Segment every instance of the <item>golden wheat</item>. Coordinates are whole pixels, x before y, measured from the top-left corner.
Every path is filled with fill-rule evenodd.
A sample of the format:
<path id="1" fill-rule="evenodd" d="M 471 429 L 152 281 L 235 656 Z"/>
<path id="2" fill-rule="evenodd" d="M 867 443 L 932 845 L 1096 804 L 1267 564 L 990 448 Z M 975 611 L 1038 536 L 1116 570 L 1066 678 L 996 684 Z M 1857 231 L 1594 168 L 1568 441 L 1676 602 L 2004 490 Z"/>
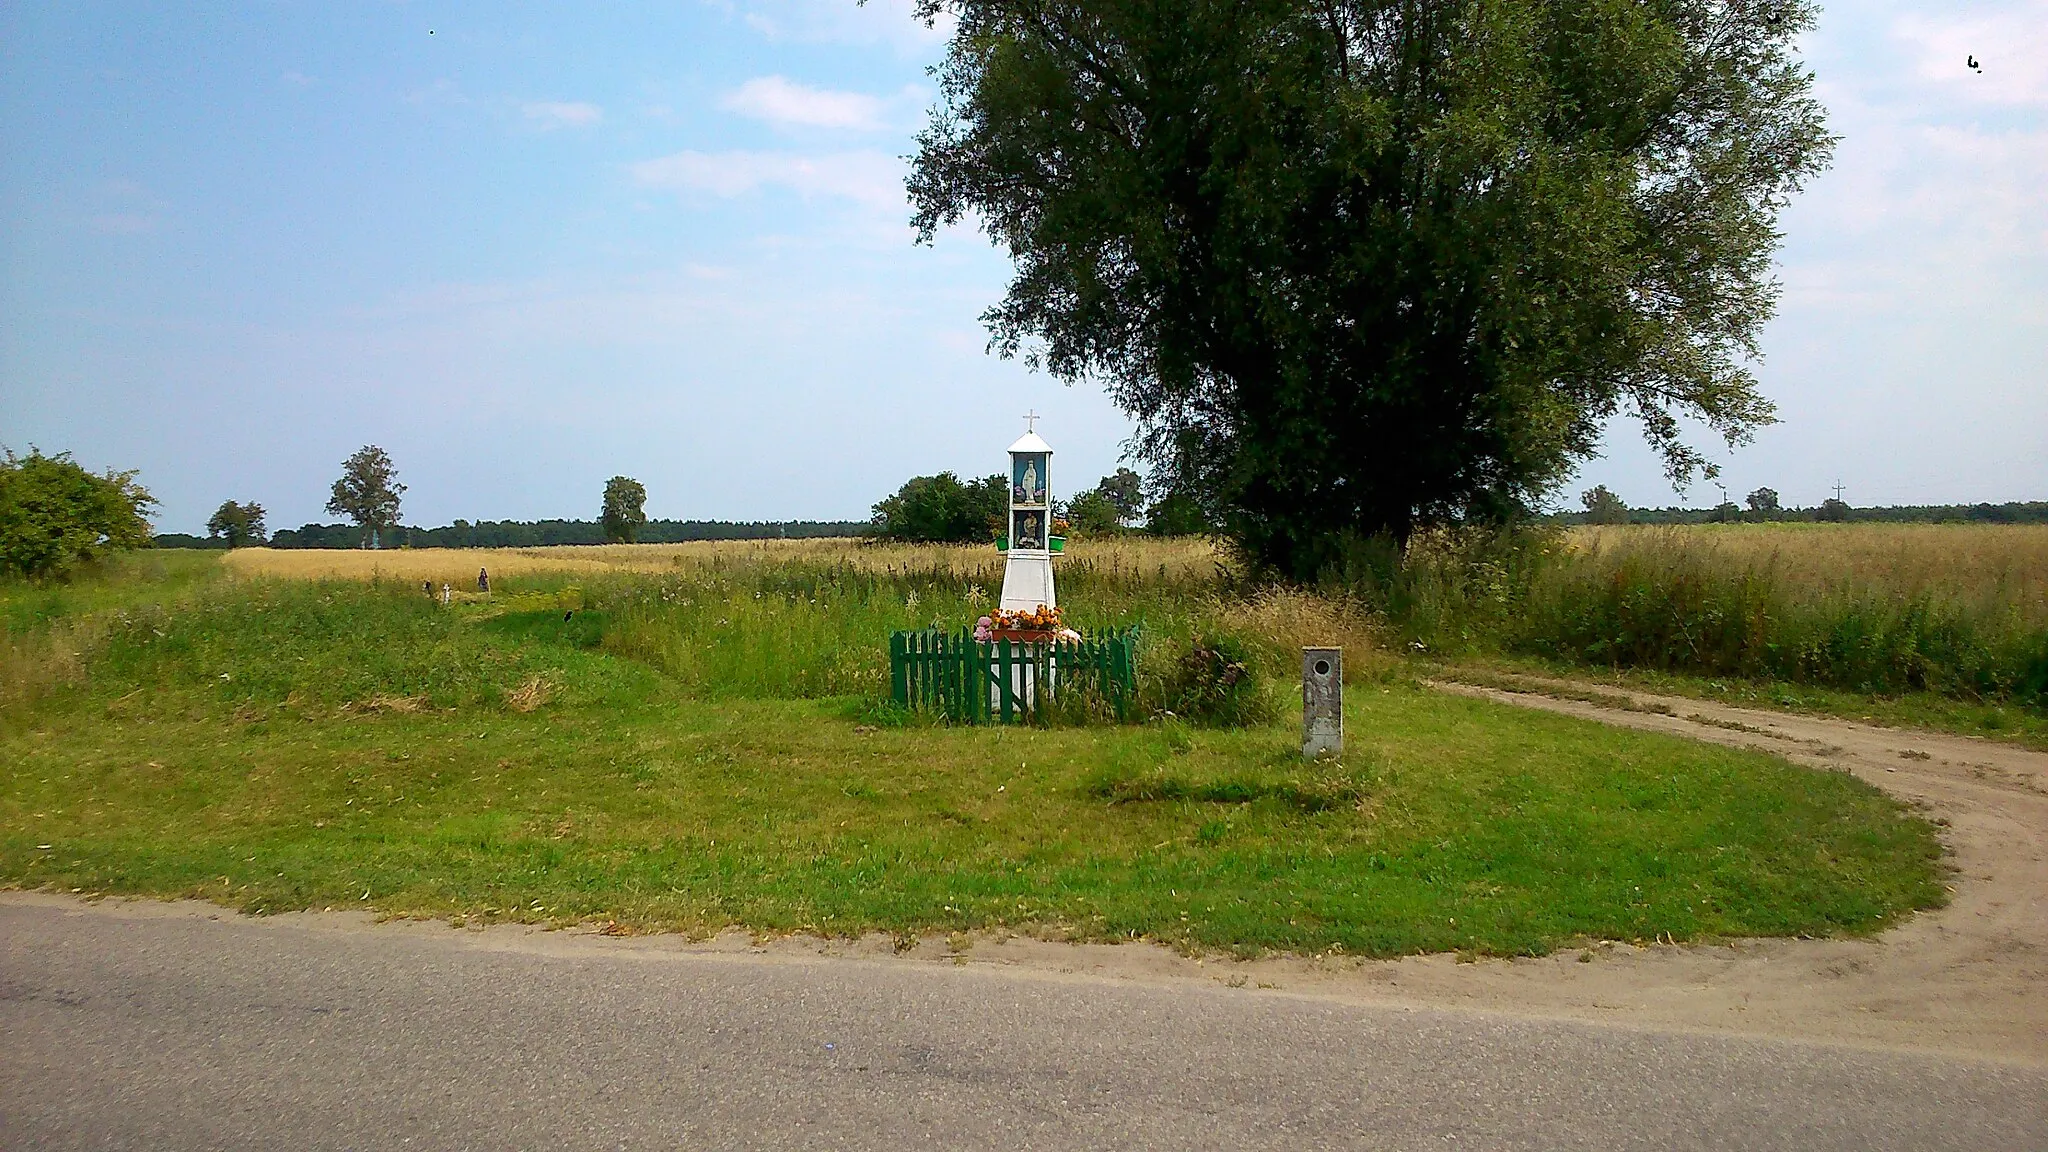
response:
<path id="1" fill-rule="evenodd" d="M 967 575 L 996 566 L 1002 557 L 991 546 L 881 544 L 850 537 L 796 540 L 707 541 L 689 543 L 489 549 L 306 550 L 238 549 L 224 555 L 222 562 L 235 576 L 301 579 L 376 579 L 445 582 L 455 589 L 473 588 L 478 568 L 488 569 L 494 578 L 549 573 L 669 572 L 704 568 L 803 563 L 843 564 L 862 569 L 941 570 Z M 1220 555 L 1214 545 L 1202 540 L 1139 538 L 1073 541 L 1064 557 L 1070 562 L 1174 578 L 1212 576 Z"/>
<path id="2" fill-rule="evenodd" d="M 2048 618 L 2048 525 L 1942 524 L 1790 524 L 1582 527 L 1567 534 L 1573 549 L 1585 553 L 1678 548 L 1703 551 L 1735 568 L 1769 569 L 1789 588 L 1815 590 L 1854 588 L 1903 595 L 1933 593 L 2010 608 L 2029 618 Z"/>

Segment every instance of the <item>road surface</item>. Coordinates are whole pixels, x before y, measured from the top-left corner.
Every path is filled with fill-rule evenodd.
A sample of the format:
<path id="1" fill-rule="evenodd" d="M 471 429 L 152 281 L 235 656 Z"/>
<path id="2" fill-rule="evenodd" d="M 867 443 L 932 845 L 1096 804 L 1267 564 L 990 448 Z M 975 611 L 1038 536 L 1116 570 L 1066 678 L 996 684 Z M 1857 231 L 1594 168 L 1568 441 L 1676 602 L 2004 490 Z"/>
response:
<path id="1" fill-rule="evenodd" d="M 913 1148 L 1834 1149 L 2048 1149 L 2048 1071 L 2036 1063 L 1308 996 L 1190 979 L 1121 979 L 915 960 L 808 957 L 518 930 L 460 931 L 437 925 L 377 925 L 331 916 L 248 919 L 205 906 L 71 901 L 52 896 L 0 892 L 0 1149 L 371 1149 Z"/>

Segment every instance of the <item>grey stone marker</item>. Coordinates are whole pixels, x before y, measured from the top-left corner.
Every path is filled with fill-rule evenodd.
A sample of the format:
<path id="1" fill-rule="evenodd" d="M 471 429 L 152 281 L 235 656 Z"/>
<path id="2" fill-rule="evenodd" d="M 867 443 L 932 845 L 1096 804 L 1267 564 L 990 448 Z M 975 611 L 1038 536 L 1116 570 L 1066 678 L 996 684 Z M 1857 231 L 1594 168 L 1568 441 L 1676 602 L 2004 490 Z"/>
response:
<path id="1" fill-rule="evenodd" d="M 1342 702 L 1342 648 L 1303 648 L 1303 756 L 1310 758 L 1325 755 L 1341 755 L 1343 739 Z"/>

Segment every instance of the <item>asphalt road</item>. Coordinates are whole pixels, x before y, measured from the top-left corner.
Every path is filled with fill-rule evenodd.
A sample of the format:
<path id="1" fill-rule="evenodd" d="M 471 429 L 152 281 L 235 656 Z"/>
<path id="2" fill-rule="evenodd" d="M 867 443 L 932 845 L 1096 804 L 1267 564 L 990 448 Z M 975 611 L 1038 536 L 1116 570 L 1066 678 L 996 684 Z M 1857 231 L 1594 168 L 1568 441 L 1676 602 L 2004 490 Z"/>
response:
<path id="1" fill-rule="evenodd" d="M 1505 1148 L 2048 1149 L 2048 1072 L 2041 1068 L 1788 1042 L 1681 1034 L 1436 1009 L 1365 1006 L 1199 983 L 1149 984 L 882 961 L 701 955 L 590 943 L 568 949 L 492 933 L 354 928 L 86 908 L 17 897 L 0 903 L 0 1149 L 729 1148 Z"/>

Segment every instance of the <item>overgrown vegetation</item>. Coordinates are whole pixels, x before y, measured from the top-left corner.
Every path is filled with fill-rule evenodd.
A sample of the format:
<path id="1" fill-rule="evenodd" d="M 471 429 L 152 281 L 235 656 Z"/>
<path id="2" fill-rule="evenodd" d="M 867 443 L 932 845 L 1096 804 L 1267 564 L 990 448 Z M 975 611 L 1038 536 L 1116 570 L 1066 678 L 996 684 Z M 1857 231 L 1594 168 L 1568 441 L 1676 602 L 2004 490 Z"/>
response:
<path id="1" fill-rule="evenodd" d="M 1439 535 L 1417 538 L 1404 553 L 1361 551 L 1353 565 L 1330 576 L 1380 607 L 1408 645 L 1437 655 L 1525 654 L 1570 665 L 1636 669 L 1816 685 L 1869 694 L 1926 693 L 2048 709 L 2048 530 L 2028 527 L 1732 525 L 1704 530 L 1627 529 L 1554 533 Z"/>
<path id="2" fill-rule="evenodd" d="M 830 556 L 738 545 L 644 573 L 494 569 L 493 592 L 439 605 L 413 579 L 299 581 L 226 575 L 262 553 L 183 554 L 155 569 L 117 565 L 67 586 L 0 585 L 6 697 L 0 701 L 0 877 L 15 885 L 205 897 L 252 909 L 340 906 L 463 918 L 614 921 L 631 928 L 927 932 L 1006 927 L 1095 940 L 1144 937 L 1207 947 L 1539 953 L 1579 938 L 1869 931 L 1941 899 L 1937 845 L 1930 826 L 1862 783 L 1751 754 L 1437 695 L 1366 653 L 1366 624 L 1345 601 L 1298 592 L 1247 592 L 1159 545 L 1077 557 L 1061 573 L 1075 615 L 1140 621 L 1164 653 L 1184 652 L 1194 637 L 1230 637 L 1247 669 L 1292 667 L 1301 643 L 1341 636 L 1354 653 L 1347 757 L 1304 765 L 1291 722 L 1202 728 L 1178 722 L 1023 730 L 950 728 L 876 707 L 887 630 L 961 616 L 993 584 L 994 555 L 977 550 L 878 550 Z"/>
<path id="3" fill-rule="evenodd" d="M 1161 675 L 1160 694 L 1164 712 L 1194 723 L 1228 727 L 1248 727 L 1270 722 L 1277 715 L 1272 696 L 1266 692 L 1250 655 L 1234 637 L 1197 636 L 1185 645 L 1171 652 Z"/>
<path id="4" fill-rule="evenodd" d="M 0 462 L 0 578 L 12 575 L 40 580 L 66 577 L 76 568 L 121 551 L 149 546 L 151 538 L 146 514 L 157 502 L 136 480 L 136 471 L 90 472 L 64 453 L 48 456 L 33 448 L 26 457 L 7 450 Z"/>

